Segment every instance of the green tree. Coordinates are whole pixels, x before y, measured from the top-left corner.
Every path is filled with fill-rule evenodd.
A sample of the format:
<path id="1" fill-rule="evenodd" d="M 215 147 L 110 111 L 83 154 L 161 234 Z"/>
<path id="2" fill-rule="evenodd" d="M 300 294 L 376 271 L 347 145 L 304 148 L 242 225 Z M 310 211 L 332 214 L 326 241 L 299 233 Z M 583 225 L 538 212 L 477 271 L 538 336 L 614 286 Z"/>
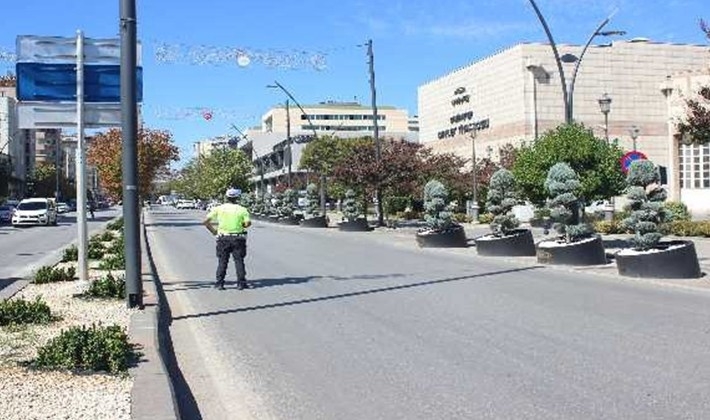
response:
<path id="1" fill-rule="evenodd" d="M 567 162 L 578 175 L 581 185 L 579 193 L 584 203 L 605 199 L 621 194 L 626 186 L 619 162 L 624 153 L 615 142 L 610 145 L 603 140 L 594 137 L 593 133 L 581 124 L 572 124 L 564 124 L 546 133 L 537 141 L 531 145 L 524 145 L 519 151 L 513 165 L 513 173 L 518 185 L 526 198 L 538 205 L 543 205 L 547 196 L 544 185 L 550 168 L 558 162 Z"/>
<path id="2" fill-rule="evenodd" d="M 181 172 L 176 187 L 177 191 L 189 197 L 205 199 L 222 197 L 227 188 L 238 188 L 246 191 L 249 187 L 248 180 L 252 171 L 252 164 L 247 156 L 240 149 L 224 148 L 214 150 L 208 155 L 193 159 L 187 163 Z"/>
<path id="3" fill-rule="evenodd" d="M 424 199 L 425 221 L 430 230 L 442 231 L 447 229 L 454 225 L 451 212 L 448 209 L 448 192 L 444 184 L 437 180 L 431 180 L 424 186 Z"/>

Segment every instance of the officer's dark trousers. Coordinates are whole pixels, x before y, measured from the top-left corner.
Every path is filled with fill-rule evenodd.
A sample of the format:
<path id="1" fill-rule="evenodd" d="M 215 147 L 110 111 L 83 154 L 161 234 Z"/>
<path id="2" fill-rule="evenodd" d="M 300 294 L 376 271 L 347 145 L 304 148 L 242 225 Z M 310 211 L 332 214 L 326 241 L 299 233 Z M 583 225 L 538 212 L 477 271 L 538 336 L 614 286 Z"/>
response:
<path id="1" fill-rule="evenodd" d="M 218 266 L 216 274 L 216 281 L 223 284 L 226 274 L 227 267 L 229 263 L 230 256 L 234 258 L 236 267 L 237 279 L 239 283 L 244 283 L 246 276 L 244 261 L 247 251 L 246 240 L 246 236 L 221 236 L 217 238 L 216 248 L 216 252 L 218 259 Z"/>

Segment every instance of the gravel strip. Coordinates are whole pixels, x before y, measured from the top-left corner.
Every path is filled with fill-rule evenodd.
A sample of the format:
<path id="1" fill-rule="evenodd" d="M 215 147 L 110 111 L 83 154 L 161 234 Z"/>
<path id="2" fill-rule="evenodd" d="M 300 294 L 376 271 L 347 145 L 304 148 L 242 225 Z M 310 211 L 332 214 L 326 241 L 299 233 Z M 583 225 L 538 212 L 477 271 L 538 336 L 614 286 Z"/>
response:
<path id="1" fill-rule="evenodd" d="M 60 334 L 61 330 L 72 326 L 97 324 L 106 325 L 118 325 L 127 329 L 132 315 L 136 310 L 127 308 L 123 300 L 93 300 L 74 297 L 88 286 L 77 281 L 37 285 L 30 284 L 13 298 L 32 300 L 39 295 L 49 305 L 55 315 L 62 317 L 60 321 L 45 325 L 31 325 L 19 327 L 0 327 L 0 419 L 130 419 L 130 394 L 133 381 L 129 375 L 115 376 L 104 374 L 90 374 L 82 375 L 62 372 L 39 371 L 18 367 L 19 363 L 29 361 L 36 356 L 37 348 Z M 101 274 L 92 270 L 91 277 Z"/>

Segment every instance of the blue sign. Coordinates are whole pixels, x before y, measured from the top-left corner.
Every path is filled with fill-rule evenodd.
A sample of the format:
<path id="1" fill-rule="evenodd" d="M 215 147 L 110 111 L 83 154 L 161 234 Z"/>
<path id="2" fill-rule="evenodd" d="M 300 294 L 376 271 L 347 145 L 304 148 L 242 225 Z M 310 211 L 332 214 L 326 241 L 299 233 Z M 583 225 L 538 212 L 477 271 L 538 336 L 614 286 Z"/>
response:
<path id="1" fill-rule="evenodd" d="M 76 64 L 32 63 L 17 63 L 16 67 L 17 83 L 17 98 L 21 101 L 76 101 Z M 120 102 L 120 66 L 112 65 L 84 65 L 84 102 Z M 142 102 L 142 68 L 138 67 L 137 72 L 137 84 L 136 88 L 137 102 Z"/>
<path id="2" fill-rule="evenodd" d="M 632 162 L 639 160 L 648 160 L 645 154 L 639 151 L 634 150 L 624 154 L 620 160 L 621 168 L 624 173 L 627 173 Z"/>

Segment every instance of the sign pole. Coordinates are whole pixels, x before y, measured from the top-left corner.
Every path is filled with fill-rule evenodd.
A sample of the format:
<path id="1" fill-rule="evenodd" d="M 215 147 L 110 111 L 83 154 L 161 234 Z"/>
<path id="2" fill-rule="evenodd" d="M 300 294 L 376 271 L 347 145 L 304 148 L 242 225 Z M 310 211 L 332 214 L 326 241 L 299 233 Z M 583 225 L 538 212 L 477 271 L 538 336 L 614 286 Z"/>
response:
<path id="1" fill-rule="evenodd" d="M 77 117 L 77 163 L 76 168 L 77 190 L 77 214 L 78 236 L 78 250 L 79 280 L 83 282 L 88 282 L 87 239 L 86 198 L 86 168 L 85 157 L 86 159 L 84 132 L 84 42 L 83 31 L 77 31 L 76 48 L 76 61 L 77 95 L 76 99 Z"/>
<path id="2" fill-rule="evenodd" d="M 120 89 L 122 121 L 122 135 L 123 147 L 122 162 L 123 184 L 123 211 L 124 223 L 126 283 L 126 300 L 128 308 L 143 307 L 141 264 L 139 194 L 137 183 L 138 173 L 137 133 L 138 129 L 137 118 L 137 80 L 136 73 L 137 67 L 136 0 L 120 0 L 120 34 L 121 42 Z"/>

